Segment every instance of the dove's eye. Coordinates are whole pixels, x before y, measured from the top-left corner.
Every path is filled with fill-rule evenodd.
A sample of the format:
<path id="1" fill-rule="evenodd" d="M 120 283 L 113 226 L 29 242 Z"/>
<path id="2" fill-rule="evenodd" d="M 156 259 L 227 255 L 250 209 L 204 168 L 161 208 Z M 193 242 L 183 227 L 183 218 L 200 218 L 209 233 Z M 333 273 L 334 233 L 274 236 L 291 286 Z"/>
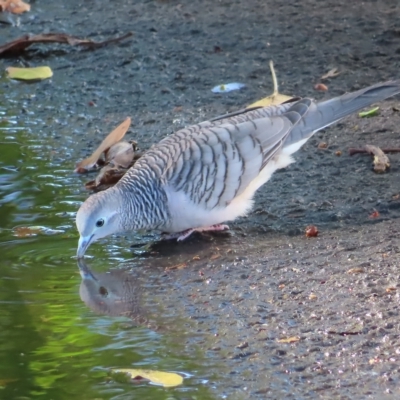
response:
<path id="1" fill-rule="evenodd" d="M 104 219 L 100 219 L 96 221 L 96 227 L 102 227 L 104 224 Z"/>

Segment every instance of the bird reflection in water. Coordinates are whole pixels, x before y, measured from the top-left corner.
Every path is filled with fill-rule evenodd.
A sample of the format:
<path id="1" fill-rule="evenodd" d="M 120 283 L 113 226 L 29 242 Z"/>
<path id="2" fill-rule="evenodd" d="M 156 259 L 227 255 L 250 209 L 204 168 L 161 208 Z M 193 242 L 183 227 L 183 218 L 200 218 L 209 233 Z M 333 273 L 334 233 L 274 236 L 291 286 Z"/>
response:
<path id="1" fill-rule="evenodd" d="M 128 271 L 119 269 L 112 269 L 104 273 L 95 273 L 90 270 L 84 259 L 78 259 L 78 266 L 82 279 L 80 287 L 80 296 L 82 301 L 92 310 L 96 313 L 112 316 L 125 316 L 142 325 L 147 325 L 148 321 L 146 314 L 140 305 L 141 293 L 140 281 Z"/>

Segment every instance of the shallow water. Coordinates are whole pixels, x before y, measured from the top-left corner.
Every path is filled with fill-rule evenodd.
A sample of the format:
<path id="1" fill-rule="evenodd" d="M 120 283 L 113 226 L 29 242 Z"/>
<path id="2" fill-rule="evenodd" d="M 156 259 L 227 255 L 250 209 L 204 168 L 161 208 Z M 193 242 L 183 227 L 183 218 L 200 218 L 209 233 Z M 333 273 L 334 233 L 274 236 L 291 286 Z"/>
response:
<path id="1" fill-rule="evenodd" d="M 121 264 L 122 252 L 115 239 L 106 245 L 93 247 L 90 252 L 97 256 L 83 267 L 97 275 L 97 280 L 91 282 L 90 274 L 81 278 L 75 257 L 77 235 L 74 223 L 74 215 L 80 203 L 87 195 L 82 188 L 82 180 L 71 172 L 73 168 L 67 137 L 59 137 L 53 131 L 52 122 L 39 119 L 28 105 L 35 96 L 35 86 L 13 83 L 15 90 L 6 94 L 0 92 L 0 139 L 2 156 L 0 160 L 0 243 L 2 259 L 0 269 L 0 399 L 132 399 L 203 399 L 214 398 L 209 392 L 216 369 L 202 359 L 202 353 L 192 342 L 187 332 L 185 319 L 179 317 L 172 307 L 167 310 L 160 306 L 164 301 L 158 270 L 144 275 L 135 260 Z M 115 382 L 109 375 L 109 368 L 141 368 L 178 372 L 185 376 L 184 384 L 177 388 L 168 389 L 144 383 L 134 384 Z M 114 272 L 100 275 L 112 268 Z"/>

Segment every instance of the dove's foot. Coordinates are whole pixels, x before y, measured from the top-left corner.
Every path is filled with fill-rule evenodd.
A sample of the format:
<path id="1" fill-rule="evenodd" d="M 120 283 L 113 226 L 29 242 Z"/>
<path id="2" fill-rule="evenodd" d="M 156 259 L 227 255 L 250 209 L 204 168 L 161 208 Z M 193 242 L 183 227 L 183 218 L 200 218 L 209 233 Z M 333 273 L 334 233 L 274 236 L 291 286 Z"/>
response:
<path id="1" fill-rule="evenodd" d="M 162 239 L 167 240 L 175 239 L 178 241 L 182 241 L 188 238 L 192 233 L 197 232 L 221 231 L 229 230 L 229 226 L 227 225 L 221 224 L 218 224 L 207 227 L 196 228 L 185 230 L 185 231 L 169 234 L 164 235 Z"/>

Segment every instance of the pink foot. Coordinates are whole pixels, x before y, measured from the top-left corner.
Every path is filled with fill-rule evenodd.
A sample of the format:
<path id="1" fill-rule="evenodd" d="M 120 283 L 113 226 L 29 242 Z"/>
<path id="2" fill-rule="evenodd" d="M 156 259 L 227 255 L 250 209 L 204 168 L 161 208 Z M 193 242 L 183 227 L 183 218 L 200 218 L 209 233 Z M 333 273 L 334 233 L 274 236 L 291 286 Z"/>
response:
<path id="1" fill-rule="evenodd" d="M 227 225 L 221 224 L 218 224 L 207 227 L 204 227 L 189 229 L 185 231 L 169 234 L 165 235 L 163 238 L 164 240 L 177 239 L 177 241 L 182 241 L 188 238 L 192 233 L 197 232 L 216 231 L 220 231 L 229 230 L 229 226 Z"/>

